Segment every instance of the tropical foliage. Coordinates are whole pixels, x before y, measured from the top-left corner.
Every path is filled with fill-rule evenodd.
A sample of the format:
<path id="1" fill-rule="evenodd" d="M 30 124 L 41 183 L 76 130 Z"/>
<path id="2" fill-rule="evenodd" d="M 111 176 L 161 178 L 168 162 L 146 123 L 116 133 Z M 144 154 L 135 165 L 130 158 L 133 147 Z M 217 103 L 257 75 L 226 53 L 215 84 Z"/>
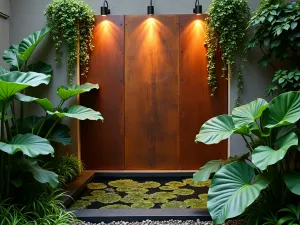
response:
<path id="1" fill-rule="evenodd" d="M 269 103 L 261 98 L 247 104 L 236 108 L 232 111 L 232 116 L 227 115 L 223 115 L 212 118 L 202 125 L 200 132 L 196 137 L 196 142 L 201 142 L 207 144 L 216 144 L 228 138 L 234 134 L 242 135 L 249 150 L 247 155 L 233 159 L 212 161 L 200 168 L 198 172 L 194 174 L 194 181 L 204 181 L 213 175 L 212 181 L 208 195 L 208 209 L 213 219 L 216 224 L 222 224 L 225 220 L 242 215 L 249 206 L 257 204 L 253 209 L 258 211 L 259 205 L 268 205 L 268 209 L 274 212 L 298 199 L 300 194 L 300 173 L 298 172 L 299 148 L 298 138 L 299 130 L 296 125 L 300 117 L 300 92 L 287 92 L 276 97 Z"/>
<path id="2" fill-rule="evenodd" d="M 259 47 L 264 55 L 258 62 L 263 66 L 269 66 L 273 68 L 275 72 L 275 75 L 271 85 L 267 92 L 269 94 L 279 94 L 288 91 L 292 91 L 299 90 L 298 83 L 300 65 L 299 60 L 300 56 L 299 52 L 300 42 L 300 26 L 298 25 L 300 21 L 300 2 L 298 1 L 289 2 L 282 0 L 263 0 L 261 3 L 259 8 L 255 11 L 250 23 L 250 27 L 254 29 L 254 36 L 248 45 L 248 48 Z M 282 63 L 278 63 L 278 61 L 282 61 Z"/>
<path id="3" fill-rule="evenodd" d="M 56 55 L 56 59 L 58 62 L 61 58 L 62 52 L 61 47 L 64 41 L 66 43 L 68 52 L 67 66 L 68 68 L 67 72 L 70 84 L 72 83 L 74 75 L 74 69 L 77 62 L 77 57 L 79 52 L 82 75 L 86 75 L 89 69 L 89 54 L 93 49 L 92 40 L 93 36 L 94 18 L 93 13 L 89 6 L 80 0 L 53 0 L 52 3 L 47 6 L 45 14 L 47 18 L 48 25 L 53 28 L 51 32 L 55 45 Z"/>
<path id="4" fill-rule="evenodd" d="M 28 61 L 34 50 L 42 40 L 49 32 L 50 28 L 45 28 L 40 31 L 35 32 L 25 39 L 18 45 L 14 45 L 4 52 L 3 58 L 5 62 L 9 63 L 11 72 L 0 67 L 0 106 L 1 110 L 0 114 L 1 118 L 0 161 L 0 200 L 4 200 L 13 195 L 14 188 L 19 188 L 26 183 L 31 183 L 32 179 L 43 184 L 48 184 L 55 188 L 58 184 L 58 174 L 39 166 L 40 156 L 54 156 L 54 149 L 51 144 L 55 142 L 65 145 L 72 143 L 69 133 L 70 129 L 61 123 L 64 118 L 75 118 L 81 120 L 104 120 L 100 113 L 88 108 L 79 105 L 75 105 L 63 108 L 64 103 L 70 98 L 82 93 L 98 88 L 98 85 L 91 84 L 77 85 L 71 85 L 58 88 L 58 95 L 61 100 L 59 104 L 54 107 L 52 103 L 46 98 L 41 99 L 25 95 L 26 88 L 35 87 L 42 85 L 48 85 L 51 79 L 51 75 L 47 72 L 52 72 L 52 68 L 44 63 L 41 62 L 27 66 Z M 44 108 L 45 116 L 39 117 L 35 115 L 24 118 L 23 102 L 34 102 Z M 18 120 L 15 109 L 20 102 L 20 117 Z M 36 71 L 29 71 L 30 68 Z M 32 178 L 29 177 L 30 173 Z"/>
<path id="5" fill-rule="evenodd" d="M 222 59 L 224 63 L 223 70 L 223 75 L 225 78 L 229 74 L 237 76 L 238 94 L 237 104 L 239 104 L 241 94 L 243 89 L 242 62 L 246 60 L 245 55 L 243 50 L 245 41 L 246 31 L 247 25 L 250 19 L 250 9 L 246 0 L 213 0 L 208 12 L 208 18 L 206 19 L 207 27 L 206 39 L 208 66 L 208 83 L 212 89 L 212 96 L 216 92 L 217 86 L 216 61 L 216 55 L 219 50 L 222 55 Z M 238 63 L 239 60 L 241 64 Z"/>

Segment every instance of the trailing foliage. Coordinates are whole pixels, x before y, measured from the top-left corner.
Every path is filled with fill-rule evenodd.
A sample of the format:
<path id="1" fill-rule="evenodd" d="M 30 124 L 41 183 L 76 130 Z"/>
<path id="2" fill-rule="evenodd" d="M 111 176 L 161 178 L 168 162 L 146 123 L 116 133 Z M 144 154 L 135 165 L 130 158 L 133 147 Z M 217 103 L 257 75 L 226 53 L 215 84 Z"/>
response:
<path id="1" fill-rule="evenodd" d="M 45 14 L 47 18 L 48 25 L 53 28 L 51 33 L 55 44 L 56 55 L 56 59 L 58 62 L 61 58 L 62 51 L 61 48 L 63 42 L 65 42 L 67 46 L 68 52 L 68 57 L 67 64 L 68 68 L 67 73 L 69 82 L 72 83 L 73 82 L 74 70 L 77 60 L 78 53 L 79 53 L 82 75 L 86 75 L 89 69 L 89 54 L 93 49 L 92 41 L 93 37 L 92 33 L 94 26 L 94 20 L 93 13 L 89 6 L 85 4 L 80 0 L 53 0 L 52 3 L 47 6 Z M 80 46 L 78 50 L 78 42 Z"/>
<path id="2" fill-rule="evenodd" d="M 215 223 L 220 224 L 224 223 L 226 219 L 233 218 L 242 215 L 248 207 L 247 215 L 253 211 L 258 212 L 265 210 L 266 206 L 266 202 L 271 213 L 276 213 L 277 210 L 289 204 L 299 201 L 300 189 L 299 183 L 300 179 L 300 175 L 298 165 L 299 159 L 298 136 L 300 133 L 296 125 L 300 118 L 300 92 L 287 92 L 276 97 L 269 103 L 262 99 L 258 99 L 248 104 L 235 108 L 232 112 L 232 116 L 227 115 L 223 115 L 212 118 L 202 125 L 200 132 L 196 137 L 196 142 L 201 142 L 207 144 L 216 144 L 228 138 L 233 134 L 238 134 L 242 136 L 250 152 L 244 156 L 229 160 L 221 160 L 208 162 L 205 166 L 201 167 L 194 177 L 194 181 L 205 180 L 213 175 L 212 182 L 208 194 L 208 209 Z M 235 207 L 238 201 L 239 207 Z M 251 208 L 252 203 L 256 206 Z"/>
<path id="3" fill-rule="evenodd" d="M 299 90 L 298 84 L 300 64 L 299 63 L 300 56 L 299 52 L 300 48 L 300 26 L 298 25 L 300 21 L 300 1 L 287 2 L 283 0 L 263 0 L 261 3 L 259 8 L 255 11 L 250 23 L 250 27 L 254 29 L 254 36 L 248 45 L 248 49 L 258 46 L 261 50 L 264 56 L 259 60 L 259 64 L 265 67 L 270 66 L 274 69 L 275 73 L 272 83 L 267 92 L 268 95 L 273 94 L 280 94 L 289 91 L 295 91 Z M 284 63 L 277 63 L 278 60 L 282 61 Z"/>
<path id="4" fill-rule="evenodd" d="M 216 55 L 219 50 L 222 55 L 222 59 L 224 63 L 223 72 L 223 76 L 227 76 L 227 74 L 236 75 L 238 83 L 238 95 L 237 104 L 239 104 L 240 98 L 240 94 L 242 93 L 243 87 L 242 69 L 238 61 L 242 63 L 245 61 L 245 55 L 243 50 L 245 41 L 246 31 L 247 25 L 250 19 L 250 12 L 247 0 L 213 0 L 208 12 L 208 18 L 206 19 L 207 25 L 206 41 L 208 64 L 208 82 L 212 89 L 212 96 L 216 92 L 217 86 L 216 61 Z"/>

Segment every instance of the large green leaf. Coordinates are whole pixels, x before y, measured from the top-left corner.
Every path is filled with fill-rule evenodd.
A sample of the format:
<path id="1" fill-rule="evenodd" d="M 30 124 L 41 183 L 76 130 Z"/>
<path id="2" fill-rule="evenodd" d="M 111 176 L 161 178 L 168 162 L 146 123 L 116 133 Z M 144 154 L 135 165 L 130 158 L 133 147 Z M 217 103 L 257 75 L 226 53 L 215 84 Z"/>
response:
<path id="1" fill-rule="evenodd" d="M 256 119 L 257 119 L 262 116 L 263 111 L 267 108 L 268 104 L 264 99 L 261 99 L 259 98 L 254 101 L 247 104 L 233 109 L 232 113 L 232 117 L 235 127 L 238 127 L 247 126 L 252 123 L 254 123 Z"/>
<path id="2" fill-rule="evenodd" d="M 227 139 L 228 138 L 234 133 L 234 129 L 235 129 L 233 122 L 232 117 L 228 115 L 220 115 L 209 120 L 203 124 L 198 135 L 197 134 L 195 142 L 201 142 L 207 144 L 216 144 L 223 140 Z"/>
<path id="3" fill-rule="evenodd" d="M 101 114 L 102 113 L 93 110 L 89 108 L 83 107 L 85 106 L 76 105 L 72 105 L 71 107 L 64 112 L 61 112 L 57 111 L 53 112 L 47 111 L 50 115 L 55 115 L 60 118 L 65 118 L 65 117 L 78 119 L 79 120 L 101 120 L 103 121 L 104 119 Z"/>
<path id="4" fill-rule="evenodd" d="M 33 161 L 25 159 L 24 160 L 23 158 L 22 163 L 24 166 L 24 170 L 30 172 L 37 181 L 44 184 L 45 183 L 46 183 L 50 184 L 53 188 L 57 187 L 59 183 L 57 174 L 51 171 L 46 170 L 42 168 L 38 165 L 37 161 Z"/>
<path id="5" fill-rule="evenodd" d="M 27 62 L 33 52 L 37 46 L 43 39 L 51 30 L 49 27 L 46 27 L 41 30 L 42 31 L 37 31 L 33 33 L 26 38 L 22 40 L 23 41 L 19 44 L 18 53 L 18 57 L 22 60 Z"/>
<path id="6" fill-rule="evenodd" d="M 7 100 L 18 92 L 19 92 L 30 86 L 35 87 L 42 84 L 48 84 L 50 81 L 51 76 L 33 72 L 21 73 L 23 72 L 12 72 L 2 75 L 0 75 L 0 100 Z"/>
<path id="7" fill-rule="evenodd" d="M 278 150 L 275 150 L 267 146 L 260 146 L 254 149 L 252 156 L 252 161 L 260 170 L 264 170 L 270 165 L 272 165 L 283 159 L 285 156 L 290 147 L 299 145 L 298 144 L 298 138 L 296 134 L 292 132 L 280 138 L 276 143 L 277 147 L 278 145 Z"/>
<path id="8" fill-rule="evenodd" d="M 21 70 L 20 69 L 22 65 L 22 61 L 18 58 L 17 53 L 18 55 L 18 50 L 19 46 L 17 45 L 11 45 L 9 49 L 4 51 L 3 58 L 4 62 L 5 62 L 11 65 L 12 66 L 17 68 L 17 70 Z"/>
<path id="9" fill-rule="evenodd" d="M 43 62 L 37 62 L 39 63 L 32 64 L 28 66 L 28 70 L 34 72 L 42 73 L 48 75 L 52 75 L 53 73 L 53 71 L 52 66 L 47 64 Z"/>
<path id="10" fill-rule="evenodd" d="M 20 93 L 16 93 L 14 97 L 18 100 L 24 102 L 34 102 L 38 104 L 46 111 L 53 111 L 53 104 L 46 98 L 39 99 L 39 98 L 34 97 L 26 95 Z"/>
<path id="11" fill-rule="evenodd" d="M 34 158 L 40 155 L 43 155 L 54 154 L 54 150 L 52 146 L 50 144 L 48 140 L 32 134 L 21 134 L 14 136 L 8 143 L 0 142 L 0 150 L 12 155 L 16 153 L 21 151 L 25 155 L 30 156 L 28 157 Z"/>
<path id="12" fill-rule="evenodd" d="M 0 66 L 0 75 L 2 75 L 10 72 L 4 68 Z"/>
<path id="13" fill-rule="evenodd" d="M 37 131 L 39 129 L 45 118 L 46 117 L 31 116 L 24 118 L 22 121 L 22 127 L 21 129 L 23 133 L 33 133 Z M 21 119 L 17 120 L 17 124 L 20 125 L 21 123 Z"/>
<path id="14" fill-rule="evenodd" d="M 284 175 L 284 180 L 287 186 L 291 192 L 295 194 L 300 195 L 300 173 L 296 172 L 289 172 Z"/>
<path id="15" fill-rule="evenodd" d="M 70 145 L 71 143 L 70 128 L 67 126 L 63 124 L 56 125 L 54 129 L 48 137 L 47 139 L 50 141 L 51 141 L 63 144 L 64 145 Z"/>
<path id="16" fill-rule="evenodd" d="M 195 173 L 193 175 L 193 182 L 197 183 L 198 182 L 203 181 L 207 181 L 210 177 L 212 173 L 216 173 L 220 168 L 226 164 L 226 160 L 214 160 L 207 163 L 202 167 Z"/>
<path id="17" fill-rule="evenodd" d="M 289 93 L 284 93 L 275 98 L 270 102 L 268 107 L 264 112 L 262 116 L 262 121 L 264 126 L 268 128 L 271 128 L 283 126 L 287 125 L 292 124 L 298 121 L 300 117 L 300 92 L 287 92 Z"/>
<path id="18" fill-rule="evenodd" d="M 216 224 L 221 224 L 225 222 L 225 220 L 241 215 L 249 205 L 253 203 L 257 199 L 260 194 L 261 190 L 265 189 L 269 185 L 270 181 L 266 178 L 260 175 L 259 175 L 253 180 L 255 174 L 255 170 L 250 166 L 246 163 L 242 162 L 235 162 L 230 164 L 223 166 L 215 175 L 212 181 L 208 194 L 208 209 L 212 218 Z"/>
<path id="19" fill-rule="evenodd" d="M 63 86 L 59 87 L 57 93 L 59 97 L 63 100 L 66 100 L 70 98 L 79 94 L 80 94 L 91 91 L 93 89 L 99 89 L 99 85 L 97 84 L 86 83 L 82 85 L 71 84 L 67 86 Z"/>

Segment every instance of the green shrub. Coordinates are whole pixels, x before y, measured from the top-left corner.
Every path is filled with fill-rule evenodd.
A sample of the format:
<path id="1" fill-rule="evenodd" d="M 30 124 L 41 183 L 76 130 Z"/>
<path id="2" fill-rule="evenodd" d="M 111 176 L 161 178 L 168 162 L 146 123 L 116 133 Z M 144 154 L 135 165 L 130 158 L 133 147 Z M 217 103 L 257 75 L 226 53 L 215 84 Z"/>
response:
<path id="1" fill-rule="evenodd" d="M 83 163 L 77 157 L 77 156 L 70 154 L 66 154 L 58 158 L 50 159 L 50 162 L 45 165 L 48 169 L 58 174 L 59 179 L 60 183 L 65 184 L 70 182 L 77 178 L 80 174 L 84 167 Z"/>
<path id="2" fill-rule="evenodd" d="M 66 211 L 62 203 L 59 199 L 64 195 L 58 191 L 51 192 L 45 192 L 38 196 L 37 195 L 35 200 L 26 205 L 19 205 L 14 203 L 13 200 L 0 203 L 0 225 L 51 225 L 56 224 L 60 225 L 65 224 L 63 225 L 71 224 L 77 222 L 72 213 Z"/>

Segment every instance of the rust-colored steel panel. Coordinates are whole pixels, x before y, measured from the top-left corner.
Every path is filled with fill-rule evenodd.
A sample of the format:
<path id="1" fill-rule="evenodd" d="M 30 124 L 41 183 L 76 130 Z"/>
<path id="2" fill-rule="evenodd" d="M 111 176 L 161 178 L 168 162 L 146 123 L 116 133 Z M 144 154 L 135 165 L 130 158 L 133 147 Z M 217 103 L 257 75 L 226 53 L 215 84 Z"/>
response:
<path id="1" fill-rule="evenodd" d="M 81 155 L 87 169 L 124 170 L 124 123 L 124 16 L 117 16 L 113 15 L 108 17 L 95 16 L 94 43 L 95 48 L 91 55 L 90 70 L 86 78 L 81 77 L 81 83 L 87 82 L 94 83 L 98 83 L 100 87 L 99 91 L 94 91 L 81 96 L 81 104 L 94 109 L 100 111 L 105 119 L 104 123 L 92 121 L 81 121 Z"/>
<path id="2" fill-rule="evenodd" d="M 204 45 L 205 37 L 205 16 L 187 15 L 181 15 L 180 18 L 180 79 L 180 157 L 181 169 L 185 170 L 190 169 L 197 169 L 208 161 L 215 159 L 225 159 L 227 156 L 227 142 L 225 141 L 217 145 L 205 145 L 201 143 L 197 144 L 194 142 L 196 134 L 198 133 L 201 125 L 212 117 L 222 114 L 227 114 L 227 91 L 227 80 L 223 78 L 218 79 L 218 88 L 215 96 L 211 97 L 211 90 L 208 85 L 207 76 L 208 78 L 207 68 L 206 49 Z M 221 68 L 222 64 L 218 55 L 217 69 L 219 78 L 222 72 Z"/>
<path id="3" fill-rule="evenodd" d="M 154 17 L 144 16 L 125 16 L 125 125 L 125 168 L 131 170 L 145 169 L 160 170 L 179 169 L 179 60 L 179 16 L 173 15 L 155 15 Z"/>

